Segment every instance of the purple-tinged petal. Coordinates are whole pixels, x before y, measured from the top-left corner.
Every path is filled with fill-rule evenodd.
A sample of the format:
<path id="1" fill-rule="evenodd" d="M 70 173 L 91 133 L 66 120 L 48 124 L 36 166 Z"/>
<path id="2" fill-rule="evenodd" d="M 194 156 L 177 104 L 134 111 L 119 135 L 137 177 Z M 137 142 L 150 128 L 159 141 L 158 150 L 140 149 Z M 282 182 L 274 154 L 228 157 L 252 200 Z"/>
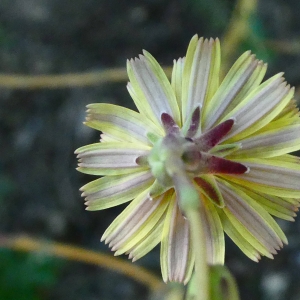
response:
<path id="1" fill-rule="evenodd" d="M 119 175 L 129 173 L 136 171 L 145 169 L 145 167 L 141 167 L 136 163 L 136 159 L 140 156 L 147 155 L 149 152 L 146 147 L 137 144 L 112 142 L 112 143 L 106 142 L 108 143 L 97 143 L 82 147 L 76 150 L 77 156 L 79 160 L 79 170 L 84 173 L 98 175 Z"/>
<path id="2" fill-rule="evenodd" d="M 270 214 L 282 219 L 290 221 L 294 221 L 294 217 L 296 217 L 296 213 L 300 205 L 297 199 L 290 199 L 279 197 L 269 195 L 261 193 L 260 192 L 238 186 L 238 188 L 247 194 L 266 210 Z"/>
<path id="3" fill-rule="evenodd" d="M 143 191 L 148 188 L 152 184 L 154 180 L 150 171 L 144 171 L 127 175 L 111 176 L 106 176 L 91 182 L 81 188 L 83 192 L 82 194 L 85 198 L 87 210 L 95 210 L 104 209 L 118 205 L 126 202 L 131 200 L 137 196 Z"/>
<path id="4" fill-rule="evenodd" d="M 143 51 L 144 58 L 149 67 L 156 76 L 162 87 L 167 97 L 168 103 L 170 107 L 171 113 L 170 113 L 176 122 L 181 125 L 181 112 L 176 97 L 176 93 L 174 89 L 173 89 L 169 80 L 167 76 L 161 66 L 151 54 L 145 50 L 143 50 Z M 142 60 L 143 56 L 140 56 Z"/>
<path id="5" fill-rule="evenodd" d="M 180 110 L 181 110 L 182 106 L 182 82 L 182 76 L 184 65 L 185 58 L 180 58 L 176 61 L 175 59 L 173 62 L 173 68 L 172 72 L 171 83 L 172 87 L 175 92 L 177 103 Z"/>
<path id="6" fill-rule="evenodd" d="M 254 90 L 260 85 L 266 73 L 267 69 L 267 64 L 262 61 L 258 61 L 255 69 L 252 74 L 249 78 L 246 83 L 230 103 L 230 104 L 224 112 L 223 115 L 225 115 L 231 111 L 245 98 Z"/>
<path id="7" fill-rule="evenodd" d="M 218 212 L 219 215 L 222 223 L 223 228 L 225 232 L 234 243 L 239 247 L 242 252 L 252 260 L 258 263 L 261 258 L 261 253 L 239 232 L 226 215 L 223 211 L 223 210 L 219 209 Z"/>
<path id="8" fill-rule="evenodd" d="M 231 220 L 232 222 L 234 217 L 239 222 L 235 222 L 238 230 L 240 230 L 240 233 L 248 231 L 269 253 L 276 254 L 277 252 L 283 245 L 282 241 L 278 234 L 277 230 L 279 227 L 269 214 L 261 207 L 252 200 L 249 196 L 228 183 L 224 181 L 219 181 L 219 187 L 224 197 L 225 205 L 224 211 Z"/>
<path id="9" fill-rule="evenodd" d="M 211 99 L 208 99 L 214 94 L 219 84 L 220 54 L 220 49 L 219 40 L 205 39 L 194 36 L 189 45 L 187 52 L 183 71 L 182 88 L 182 113 L 184 124 L 190 115 L 190 112 L 194 110 L 197 106 L 202 105 Z"/>
<path id="10" fill-rule="evenodd" d="M 184 218 L 174 198 L 169 207 L 167 214 L 163 231 L 162 239 L 161 252 L 161 263 L 164 282 L 165 280 L 183 282 L 185 279 L 187 270 L 189 265 L 191 261 L 190 254 L 190 234 L 189 225 L 188 221 Z"/>
<path id="11" fill-rule="evenodd" d="M 232 175 L 223 177 L 227 180 L 235 182 L 241 185 L 267 194 L 281 197 L 300 198 L 300 169 L 299 164 L 295 159 L 295 162 L 289 162 L 285 157 L 293 157 L 284 155 L 283 156 L 266 159 L 254 159 L 240 160 L 241 162 L 246 164 L 250 167 L 250 172 L 238 176 Z"/>
<path id="12" fill-rule="evenodd" d="M 105 133 L 101 133 L 100 135 L 100 139 L 101 143 L 105 143 L 118 142 L 122 142 L 125 141 L 120 138 L 118 138 L 115 136 L 110 135 Z M 87 126 L 89 126 L 88 124 Z"/>
<path id="13" fill-rule="evenodd" d="M 249 79 L 257 67 L 259 61 L 254 57 L 249 50 L 242 55 L 238 59 L 232 67 L 224 79 L 216 92 L 210 100 L 203 108 L 203 129 L 208 129 L 213 127 L 223 116 L 225 117 L 224 113 L 230 105 L 232 101 L 234 101 L 243 87 L 246 85 Z"/>
<path id="14" fill-rule="evenodd" d="M 231 131 L 226 137 L 229 143 L 233 141 L 239 141 L 262 128 L 270 122 L 280 113 L 293 97 L 294 92 L 294 88 L 292 88 L 284 82 L 281 81 L 285 80 L 278 74 L 261 85 L 239 104 L 228 116 L 224 116 L 225 119 L 233 117 L 236 121 L 235 125 Z"/>
<path id="15" fill-rule="evenodd" d="M 146 134 L 150 131 L 156 132 L 162 136 L 163 132 L 160 127 L 157 126 L 152 122 L 138 113 L 129 109 L 121 107 L 116 105 L 110 104 L 98 103 L 100 104 L 91 104 L 87 106 L 88 110 L 87 121 L 84 123 L 88 126 L 96 129 L 102 131 L 102 132 L 120 140 L 124 142 L 140 142 L 150 145 Z"/>
<path id="16" fill-rule="evenodd" d="M 299 118 L 300 114 L 299 113 L 299 109 L 297 105 L 297 101 L 294 99 L 292 99 L 286 106 L 272 121 L 287 120 L 287 118 L 290 122 L 290 124 L 293 124 L 295 122 L 296 124 L 299 123 Z"/>
<path id="17" fill-rule="evenodd" d="M 139 85 L 139 84 L 135 77 L 134 73 L 132 69 L 129 61 L 127 61 L 127 70 L 130 81 L 127 85 L 127 89 L 137 108 L 141 116 L 148 120 L 153 122 L 157 127 L 161 127 L 161 125 L 159 121 L 156 117 L 152 110 L 152 109 L 145 96 Z"/>
<path id="18" fill-rule="evenodd" d="M 131 82 L 134 89 L 139 91 L 141 97 L 146 100 L 147 108 L 149 106 L 159 124 L 161 114 L 165 112 L 173 116 L 177 123 L 180 124 L 180 114 L 176 99 L 176 97 L 171 85 L 163 71 L 159 65 L 155 60 L 148 52 L 144 51 L 145 56 L 140 55 L 140 57 L 135 59 L 131 59 L 128 64 L 128 73 Z"/>
<path id="19" fill-rule="evenodd" d="M 106 244 L 108 243 L 113 252 L 117 250 L 116 255 L 118 255 L 129 251 L 134 247 L 139 244 L 140 241 L 144 239 L 159 222 L 169 204 L 170 197 L 170 193 L 165 194 L 160 197 L 156 198 L 151 201 L 148 197 L 148 189 L 130 203 L 128 207 L 118 216 L 105 232 L 102 238 Z"/>
<path id="20" fill-rule="evenodd" d="M 254 135 L 241 141 L 242 145 L 241 149 L 240 149 L 234 153 L 234 159 L 243 158 L 247 158 L 251 157 L 260 158 L 265 158 L 277 156 L 296 151 L 300 149 L 300 124 L 292 125 L 288 124 L 290 125 L 279 128 L 274 126 L 277 124 L 273 124 L 274 127 L 268 126 L 272 129 L 265 130 L 261 133 Z"/>
<path id="21" fill-rule="evenodd" d="M 133 260 L 132 261 L 133 263 L 145 255 L 149 252 L 157 245 L 161 242 L 162 233 L 164 222 L 164 216 L 162 216 L 160 220 L 158 222 L 144 238 L 137 244 L 125 253 L 129 255 L 128 258 Z"/>
<path id="22" fill-rule="evenodd" d="M 206 242 L 206 246 L 207 260 L 208 264 L 219 264 L 224 265 L 225 248 L 225 244 L 223 228 L 217 211 L 214 205 L 202 194 L 201 198 L 203 205 L 201 210 L 202 214 L 201 215 L 203 227 L 205 232 Z"/>
<path id="23" fill-rule="evenodd" d="M 218 145 L 213 148 L 208 152 L 212 155 L 214 155 L 220 157 L 224 157 L 233 154 L 235 154 L 233 153 L 241 148 L 241 143 L 237 143 L 235 144 L 226 144 Z"/>
<path id="24" fill-rule="evenodd" d="M 200 138 L 196 139 L 195 141 L 198 146 L 200 151 L 208 151 L 222 141 L 222 140 L 229 132 L 232 128 L 235 122 L 232 118 L 221 123 L 215 127 L 206 132 L 202 134 Z"/>

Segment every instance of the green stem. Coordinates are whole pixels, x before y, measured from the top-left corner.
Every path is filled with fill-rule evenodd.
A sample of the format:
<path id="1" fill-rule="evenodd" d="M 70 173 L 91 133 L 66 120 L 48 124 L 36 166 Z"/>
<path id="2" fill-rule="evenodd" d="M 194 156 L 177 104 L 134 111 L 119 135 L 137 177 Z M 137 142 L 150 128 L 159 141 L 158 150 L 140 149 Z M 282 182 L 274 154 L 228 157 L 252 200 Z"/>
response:
<path id="1" fill-rule="evenodd" d="M 196 282 L 194 286 L 197 290 L 192 292 L 196 300 L 209 300 L 209 267 L 207 261 L 205 234 L 203 228 L 199 209 L 197 210 L 190 208 L 188 208 L 185 212 L 188 219 L 190 223 L 191 233 L 195 255 L 195 274 L 194 274 Z"/>

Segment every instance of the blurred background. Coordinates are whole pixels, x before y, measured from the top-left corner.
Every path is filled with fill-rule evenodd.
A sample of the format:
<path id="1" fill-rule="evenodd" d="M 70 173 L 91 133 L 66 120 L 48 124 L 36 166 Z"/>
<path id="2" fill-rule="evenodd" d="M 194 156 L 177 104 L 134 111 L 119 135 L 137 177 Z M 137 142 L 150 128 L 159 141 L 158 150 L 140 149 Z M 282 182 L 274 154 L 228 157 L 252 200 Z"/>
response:
<path id="1" fill-rule="evenodd" d="M 183 57 L 190 39 L 196 32 L 200 36 L 221 38 L 224 51 L 223 56 L 225 69 L 244 51 L 250 49 L 269 64 L 267 77 L 283 70 L 288 82 L 300 89 L 300 0 L 263 0 L 257 1 L 209 0 L 133 0 L 129 1 L 107 0 L 0 0 L 0 7 L 0 235 L 0 243 L 4 245 L 6 238 L 24 235 L 49 243 L 56 241 L 108 253 L 108 247 L 99 241 L 105 229 L 125 206 L 97 212 L 86 212 L 78 188 L 93 179 L 75 171 L 76 161 L 73 151 L 83 145 L 99 140 L 99 133 L 84 126 L 85 106 L 90 103 L 108 102 L 133 108 L 133 103 L 126 89 L 126 76 L 113 72 L 108 79 L 102 71 L 114 68 L 125 68 L 126 59 L 137 56 L 145 48 L 165 67 L 170 66 L 174 58 Z M 27 300 L 70 299 L 74 300 L 115 299 L 148 299 L 149 292 L 147 287 L 115 272 L 95 266 L 51 256 L 46 251 L 20 252 L 3 247 L 0 251 L 0 300 Z M 265 258 L 258 264 L 251 261 L 227 238 L 226 263 L 236 278 L 243 300 L 300 300 L 300 221 L 294 223 L 280 222 L 289 240 L 289 244 L 276 256 L 274 261 Z M 59 78 L 59 86 L 46 77 L 37 85 L 23 75 L 56 75 L 91 72 L 95 75 L 91 80 L 88 74 L 75 82 L 72 76 Z M 159 247 L 136 263 L 160 276 L 159 251 Z"/>

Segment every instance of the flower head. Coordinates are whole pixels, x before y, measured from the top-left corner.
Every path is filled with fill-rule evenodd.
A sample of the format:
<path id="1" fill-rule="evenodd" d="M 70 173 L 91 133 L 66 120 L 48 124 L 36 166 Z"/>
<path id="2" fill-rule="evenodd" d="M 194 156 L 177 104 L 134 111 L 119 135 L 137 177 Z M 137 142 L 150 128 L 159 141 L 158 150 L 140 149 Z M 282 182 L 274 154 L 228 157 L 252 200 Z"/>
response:
<path id="1" fill-rule="evenodd" d="M 164 280 L 188 282 L 194 266 L 194 253 L 190 234 L 189 221 L 185 216 L 183 207 L 187 201 L 195 205 L 201 202 L 201 216 L 206 239 L 207 259 L 209 264 L 224 264 L 224 231 L 248 257 L 257 262 L 262 255 L 271 258 L 288 240 L 272 216 L 292 221 L 299 205 L 300 191 L 300 167 L 298 158 L 287 153 L 300 149 L 300 122 L 298 110 L 293 99 L 294 89 L 287 85 L 281 73 L 262 83 L 267 66 L 248 51 L 237 60 L 221 83 L 219 82 L 220 64 L 220 40 L 205 39 L 194 36 L 189 45 L 186 56 L 175 61 L 170 83 L 157 61 L 146 51 L 137 58 L 127 62 L 129 81 L 127 88 L 139 112 L 110 104 L 89 104 L 86 125 L 101 131 L 101 142 L 82 147 L 76 151 L 79 158 L 79 172 L 104 176 L 82 187 L 88 210 L 104 209 L 131 201 L 127 207 L 113 222 L 105 232 L 102 238 L 117 255 L 125 253 L 134 261 L 142 257 L 161 242 L 161 267 Z"/>

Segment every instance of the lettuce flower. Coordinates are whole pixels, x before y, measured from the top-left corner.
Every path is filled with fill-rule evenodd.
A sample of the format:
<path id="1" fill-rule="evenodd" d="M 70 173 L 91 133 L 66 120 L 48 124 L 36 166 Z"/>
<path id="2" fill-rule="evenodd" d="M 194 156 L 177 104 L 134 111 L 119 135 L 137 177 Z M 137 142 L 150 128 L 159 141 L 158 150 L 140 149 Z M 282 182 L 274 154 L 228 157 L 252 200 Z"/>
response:
<path id="1" fill-rule="evenodd" d="M 126 254 L 134 261 L 142 257 L 161 242 L 161 265 L 163 280 L 188 283 L 193 270 L 195 259 L 189 224 L 181 204 L 192 198 L 202 204 L 200 212 L 206 240 L 207 260 L 208 264 L 223 264 L 225 251 L 224 231 L 250 259 L 257 261 L 263 256 L 272 257 L 288 240 L 272 216 L 293 222 L 299 204 L 300 192 L 300 167 L 298 158 L 287 153 L 300 149 L 300 122 L 298 110 L 293 99 L 294 90 L 284 80 L 282 72 L 263 82 L 267 66 L 248 51 L 238 58 L 223 80 L 219 83 L 220 71 L 220 44 L 218 39 L 205 39 L 194 36 L 189 45 L 186 56 L 174 62 L 171 83 L 157 61 L 146 51 L 138 57 L 127 62 L 129 81 L 127 88 L 139 112 L 111 104 L 89 104 L 86 125 L 101 131 L 101 142 L 79 148 L 76 152 L 79 159 L 79 171 L 88 174 L 104 176 L 87 184 L 81 188 L 88 210 L 101 210 L 131 201 L 124 211 L 116 218 L 105 232 L 102 238 L 117 255 Z"/>

